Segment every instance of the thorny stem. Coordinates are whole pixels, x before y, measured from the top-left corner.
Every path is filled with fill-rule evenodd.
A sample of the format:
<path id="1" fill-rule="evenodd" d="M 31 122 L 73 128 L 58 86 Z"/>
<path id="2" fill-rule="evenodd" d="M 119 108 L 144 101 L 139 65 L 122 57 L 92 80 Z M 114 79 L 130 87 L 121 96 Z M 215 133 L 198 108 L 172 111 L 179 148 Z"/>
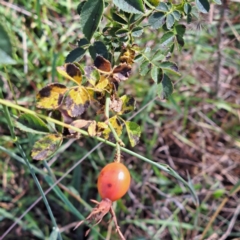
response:
<path id="1" fill-rule="evenodd" d="M 166 164 L 161 164 L 157 162 L 153 161 L 126 148 L 122 147 L 120 147 L 121 151 L 125 152 L 142 160 L 152 165 L 153 165 L 171 175 L 183 183 L 190 191 L 194 197 L 195 200 L 198 205 L 198 199 L 195 192 L 185 180 L 177 173 Z M 33 111 L 15 104 L 10 102 L 6 100 L 0 99 L 0 104 L 17 109 L 26 113 L 33 114 L 31 115 L 37 116 L 47 121 L 49 121 L 56 124 L 73 130 L 85 136 L 89 136 L 88 132 L 68 124 L 62 122 L 57 120 L 50 117 L 48 117 L 42 114 L 39 114 Z M 106 140 L 100 137 L 93 137 L 97 140 L 116 148 L 116 144 L 112 142 Z"/>

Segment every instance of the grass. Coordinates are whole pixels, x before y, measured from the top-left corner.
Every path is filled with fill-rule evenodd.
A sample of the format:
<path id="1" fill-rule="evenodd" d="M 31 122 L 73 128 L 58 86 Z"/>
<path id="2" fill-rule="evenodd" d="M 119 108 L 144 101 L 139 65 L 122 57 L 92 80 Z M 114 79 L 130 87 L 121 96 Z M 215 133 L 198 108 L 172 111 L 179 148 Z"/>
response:
<path id="1" fill-rule="evenodd" d="M 238 31 L 240 24 L 234 9 L 240 7 L 238 3 L 229 3 L 227 15 L 228 22 L 223 27 L 221 64 L 217 66 L 218 54 L 217 37 L 218 31 L 219 7 L 214 7 L 214 19 L 205 19 L 202 23 L 203 27 L 201 31 L 195 31 L 196 24 L 189 25 L 185 39 L 185 48 L 181 54 L 176 52 L 174 59 L 179 65 L 182 76 L 174 79 L 175 91 L 170 100 L 155 99 L 156 89 L 151 79 L 141 78 L 136 71 L 122 88 L 123 92 L 131 93 L 136 97 L 139 109 L 148 104 L 143 110 L 134 117 L 143 130 L 140 143 L 132 150 L 141 155 L 151 159 L 160 164 L 167 164 L 176 171 L 195 188 L 200 204 L 196 206 L 190 193 L 180 182 L 155 166 L 123 152 L 124 160 L 132 175 L 132 183 L 128 194 L 116 203 L 116 212 L 122 231 L 127 239 L 172 239 L 176 240 L 209 239 L 215 235 L 216 239 L 240 239 L 239 203 L 240 149 L 240 109 L 239 104 L 240 92 L 239 51 Z M 55 67 L 63 64 L 64 58 L 70 49 L 69 43 L 75 43 L 76 36 L 81 37 L 77 15 L 74 10 L 78 2 L 69 1 L 0 1 L 0 18 L 7 28 L 15 50 L 16 65 L 0 67 L 1 74 L 0 83 L 5 98 L 31 110 L 35 111 L 35 93 L 50 81 L 65 82 L 56 72 Z M 79 141 L 66 140 L 55 156 L 47 162 L 50 168 L 42 162 L 30 160 L 46 196 L 63 239 L 106 239 L 107 234 L 112 239 L 117 239 L 114 229 L 108 228 L 107 220 L 92 230 L 88 238 L 83 237 L 88 227 L 84 226 L 73 232 L 74 225 L 90 212 L 89 199 L 99 199 L 96 189 L 96 179 L 101 168 L 114 157 L 113 148 L 103 144 L 93 152 L 90 151 L 99 143 L 94 139 L 82 137 Z M 4 234 L 13 223 L 17 223 L 4 239 L 56 239 L 56 234 L 43 201 L 39 201 L 21 220 L 17 220 L 40 196 L 29 170 L 26 166 L 17 146 L 11 139 L 2 105 L 0 105 L 0 177 L 0 235 Z M 16 134 L 26 156 L 30 159 L 30 150 L 38 137 L 15 129 Z M 157 37 L 150 30 L 141 44 L 150 43 L 158 49 L 158 41 L 149 42 Z M 72 171 L 51 191 L 47 190 L 55 183 L 55 178 L 60 179 L 72 167 Z M 215 93 L 216 72 L 219 68 L 221 73 L 218 82 L 218 94 Z M 12 118 L 19 115 L 19 111 L 13 108 L 9 109 Z M 129 149 L 128 140 L 124 137 L 124 141 Z M 82 160 L 87 153 L 87 158 Z"/>

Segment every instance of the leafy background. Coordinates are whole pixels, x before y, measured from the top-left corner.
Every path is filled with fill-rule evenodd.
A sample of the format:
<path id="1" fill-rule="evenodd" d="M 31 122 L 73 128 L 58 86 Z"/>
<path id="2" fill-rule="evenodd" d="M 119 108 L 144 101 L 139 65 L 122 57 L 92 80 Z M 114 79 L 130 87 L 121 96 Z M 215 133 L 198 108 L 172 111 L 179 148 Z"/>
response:
<path id="1" fill-rule="evenodd" d="M 168 164 L 186 179 L 190 178 L 200 200 L 200 206 L 195 206 L 192 198 L 188 191 L 173 178 L 153 166 L 124 153 L 125 163 L 131 172 L 132 180 L 131 188 L 126 196 L 116 203 L 116 212 L 121 228 L 127 239 L 201 239 L 201 235 L 207 228 L 206 239 L 240 239 L 239 201 L 240 151 L 240 110 L 239 37 L 240 20 L 238 15 L 240 4 L 225 0 L 223 6 L 212 5 L 209 15 L 201 14 L 198 20 L 188 25 L 184 36 L 185 46 L 180 54 L 177 50 L 173 59 L 178 65 L 182 77 L 172 76 L 175 91 L 168 101 L 155 97 L 157 90 L 151 76 L 141 77 L 138 72 L 138 64 L 134 65 L 135 71 L 129 80 L 121 86 L 122 92 L 135 97 L 137 101 L 137 110 L 142 109 L 134 118 L 143 131 L 139 143 L 133 150 L 157 162 Z M 66 80 L 57 73 L 56 66 L 62 66 L 70 49 L 69 44 L 83 37 L 79 29 L 79 15 L 75 12 L 78 2 L 69 1 L 0 1 L 0 19 L 9 35 L 14 49 L 15 65 L 1 66 L 0 84 L 5 98 L 35 111 L 35 96 L 39 89 L 54 81 L 65 84 Z M 82 215 L 86 216 L 89 211 L 89 198 L 98 199 L 96 192 L 96 180 L 100 169 L 114 158 L 113 148 L 102 144 L 73 170 L 58 186 L 64 194 L 60 196 L 60 190 L 50 191 L 47 197 L 64 239 L 84 239 L 86 225 L 73 232 L 73 227 Z M 2 235 L 10 226 L 40 195 L 28 170 L 21 161 L 18 150 L 10 137 L 5 117 L 1 117 L 0 142 L 0 234 Z M 55 239 L 50 220 L 44 204 L 41 200 L 16 226 L 4 239 Z M 80 159 L 97 145 L 97 141 L 90 138 L 82 138 L 77 141 L 65 139 L 58 153 L 48 162 L 55 176 L 59 178 Z M 159 38 L 163 33 L 149 28 L 141 37 L 138 43 L 142 46 L 157 47 Z M 27 156 L 29 156 L 34 142 L 38 139 L 37 135 L 25 133 L 17 130 L 16 133 Z M 108 239 L 117 239 L 113 228 L 107 228 L 107 220 L 89 234 L 88 239 L 101 239 L 98 231 Z M 45 191 L 52 184 L 50 176 L 44 174 L 45 168 L 41 162 L 31 161 L 37 170 L 41 185 Z M 131 148 L 125 132 L 124 142 Z M 13 117 L 19 113 L 12 108 Z M 88 57 L 84 60 L 90 64 L 92 60 Z M 2 106 L 0 106 L 0 114 L 3 116 Z M 91 110 L 86 113 L 91 117 Z M 213 222 L 209 229 L 207 224 Z"/>

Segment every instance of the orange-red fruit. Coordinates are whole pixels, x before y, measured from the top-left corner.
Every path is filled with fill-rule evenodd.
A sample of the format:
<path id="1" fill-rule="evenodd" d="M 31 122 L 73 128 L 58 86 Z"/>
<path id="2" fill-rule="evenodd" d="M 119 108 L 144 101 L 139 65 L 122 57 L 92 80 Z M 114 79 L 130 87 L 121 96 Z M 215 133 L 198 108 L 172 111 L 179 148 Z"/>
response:
<path id="1" fill-rule="evenodd" d="M 129 188 L 131 179 L 130 174 L 127 168 L 121 163 L 117 162 L 112 162 L 114 163 L 107 164 L 101 171 L 99 175 L 98 180 L 97 187 L 98 185 L 98 191 L 100 195 L 103 199 L 107 198 L 111 200 L 111 201 L 115 201 L 119 199 L 125 195 Z"/>

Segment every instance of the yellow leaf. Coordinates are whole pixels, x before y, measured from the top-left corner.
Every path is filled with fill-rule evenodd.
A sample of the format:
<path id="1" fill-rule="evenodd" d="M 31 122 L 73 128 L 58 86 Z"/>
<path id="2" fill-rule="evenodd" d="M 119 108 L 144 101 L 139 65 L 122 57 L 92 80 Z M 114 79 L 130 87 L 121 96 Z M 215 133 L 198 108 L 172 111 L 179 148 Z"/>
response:
<path id="1" fill-rule="evenodd" d="M 50 110 L 58 108 L 62 103 L 64 96 L 65 92 L 67 91 L 67 87 L 64 85 L 57 83 L 53 83 L 46 86 L 39 91 L 36 97 L 37 98 L 37 102 L 36 106 L 39 108 L 49 109 Z"/>
<path id="2" fill-rule="evenodd" d="M 82 81 L 82 74 L 80 70 L 77 66 L 72 63 L 68 63 L 63 66 L 57 67 L 57 71 L 64 77 L 75 82 L 79 85 L 81 85 Z"/>
<path id="3" fill-rule="evenodd" d="M 81 115 L 89 105 L 92 98 L 92 91 L 89 90 L 83 87 L 79 86 L 79 87 L 74 88 L 69 91 L 68 94 L 65 99 L 64 106 L 68 114 L 72 117 L 76 117 Z"/>
<path id="4" fill-rule="evenodd" d="M 104 122 L 98 122 L 97 125 L 98 128 L 101 129 L 107 129 L 108 127 L 108 125 Z"/>
<path id="5" fill-rule="evenodd" d="M 117 116 L 115 116 L 111 118 L 110 117 L 109 121 L 115 130 L 118 136 L 120 137 L 122 133 L 122 127 L 120 122 L 117 118 Z M 109 139 L 111 131 L 111 130 L 109 127 L 103 131 L 103 136 L 105 139 Z"/>
<path id="6" fill-rule="evenodd" d="M 96 89 L 101 90 L 105 90 L 109 83 L 109 79 L 108 79 L 103 76 L 101 76 L 100 80 L 96 86 L 95 87 Z"/>
<path id="7" fill-rule="evenodd" d="M 92 121 L 89 126 L 88 128 L 88 132 L 90 136 L 96 136 L 96 121 Z"/>

